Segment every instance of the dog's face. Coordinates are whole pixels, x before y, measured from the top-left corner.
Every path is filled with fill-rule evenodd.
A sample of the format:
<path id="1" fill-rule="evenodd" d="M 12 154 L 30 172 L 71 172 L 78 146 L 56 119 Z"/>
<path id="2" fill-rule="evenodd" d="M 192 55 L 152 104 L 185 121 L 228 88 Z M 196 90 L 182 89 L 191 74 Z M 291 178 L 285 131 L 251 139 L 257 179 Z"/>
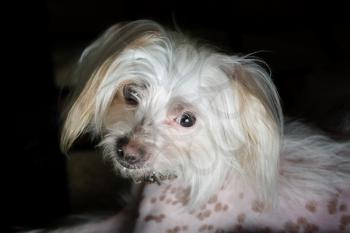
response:
<path id="1" fill-rule="evenodd" d="M 90 68 L 89 79 L 73 104 L 68 114 L 62 137 L 63 147 L 69 147 L 78 136 L 86 130 L 102 138 L 100 145 L 104 148 L 106 156 L 110 158 L 120 173 L 137 181 L 160 182 L 164 180 L 177 178 L 191 187 L 191 202 L 199 203 L 206 199 L 231 176 L 239 177 L 271 190 L 275 182 L 277 168 L 279 145 L 279 122 L 281 118 L 277 94 L 268 76 L 259 66 L 249 59 L 223 55 L 205 47 L 198 46 L 181 35 L 166 31 L 156 23 L 148 21 L 137 21 L 122 26 L 118 25 L 108 31 L 85 51 L 81 60 L 80 68 L 85 72 Z M 265 189 L 266 195 L 271 191 Z"/>

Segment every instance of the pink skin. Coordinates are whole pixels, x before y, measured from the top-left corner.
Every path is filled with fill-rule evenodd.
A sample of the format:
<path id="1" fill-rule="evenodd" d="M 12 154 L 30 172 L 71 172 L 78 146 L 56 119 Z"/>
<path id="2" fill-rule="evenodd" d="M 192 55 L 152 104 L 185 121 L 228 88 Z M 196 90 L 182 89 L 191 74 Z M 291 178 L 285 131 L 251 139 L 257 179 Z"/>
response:
<path id="1" fill-rule="evenodd" d="M 206 204 L 194 210 L 185 209 L 186 197 L 187 190 L 182 187 L 176 179 L 170 183 L 161 185 L 153 184 L 146 185 L 141 191 L 140 203 L 136 208 L 136 214 L 129 210 L 123 210 L 119 214 L 100 222 L 80 226 L 72 232 L 97 233 L 116 233 L 120 232 L 147 233 L 162 232 L 166 233 L 197 232 L 209 233 L 250 232 L 305 233 L 322 232 L 326 233 L 335 232 L 350 232 L 350 188 L 336 194 L 333 199 L 321 200 L 306 200 L 301 203 L 291 203 L 290 201 L 281 199 L 282 204 L 274 208 L 268 208 L 262 203 L 256 200 L 256 194 L 248 188 L 223 188 L 210 198 Z"/>
<path id="2" fill-rule="evenodd" d="M 159 186 L 155 184 L 148 185 L 144 188 L 143 197 L 139 207 L 139 215 L 134 233 L 136 232 L 228 232 L 243 230 L 274 232 L 350 232 L 350 189 L 342 192 L 330 200 L 306 200 L 300 204 L 292 203 L 287 200 L 280 200 L 285 202 L 275 208 L 266 208 L 263 203 L 257 201 L 256 196 L 252 191 L 247 188 L 238 190 L 234 190 L 231 188 L 221 190 L 203 206 L 193 211 L 184 209 L 181 201 L 181 197 L 185 190 L 175 181 L 168 185 L 163 185 Z"/>

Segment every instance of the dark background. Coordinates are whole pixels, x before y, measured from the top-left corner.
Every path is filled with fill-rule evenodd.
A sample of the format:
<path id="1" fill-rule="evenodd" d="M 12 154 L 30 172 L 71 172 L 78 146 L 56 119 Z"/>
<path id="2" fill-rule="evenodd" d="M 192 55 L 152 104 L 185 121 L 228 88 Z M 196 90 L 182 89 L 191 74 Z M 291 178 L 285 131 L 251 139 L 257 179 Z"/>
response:
<path id="1" fill-rule="evenodd" d="M 89 180 L 84 176 L 79 163 L 61 153 L 58 148 L 59 118 L 66 94 L 70 92 L 70 87 L 63 78 L 73 59 L 85 46 L 110 25 L 122 21 L 146 18 L 155 20 L 172 28 L 176 25 L 193 36 L 202 38 L 233 53 L 243 54 L 260 51 L 257 55 L 268 63 L 272 71 L 272 76 L 280 92 L 285 113 L 289 116 L 309 122 L 329 132 L 334 136 L 344 138 L 349 137 L 350 71 L 350 23 L 346 5 L 334 1 L 323 3 L 307 3 L 303 1 L 277 1 L 243 0 L 226 2 L 154 1 L 125 1 L 50 0 L 14 2 L 9 8 L 3 6 L 5 27 L 1 36 L 7 41 L 2 44 L 3 57 L 6 61 L 3 74 L 2 93 L 5 104 L 3 108 L 4 124 L 3 156 L 4 186 L 3 210 L 5 215 L 5 232 L 34 227 L 42 227 L 65 215 L 80 212 L 99 198 L 103 199 L 112 192 L 99 196 L 99 188 L 76 189 L 73 181 L 85 179 L 85 185 L 89 186 Z M 109 187 L 113 180 L 95 176 L 95 184 Z M 78 150 L 83 151 L 94 149 L 92 143 L 83 143 Z M 343 124 L 347 119 L 349 123 L 346 128 Z M 77 190 L 72 196 L 72 189 Z M 102 207 L 108 206 L 105 201 Z"/>

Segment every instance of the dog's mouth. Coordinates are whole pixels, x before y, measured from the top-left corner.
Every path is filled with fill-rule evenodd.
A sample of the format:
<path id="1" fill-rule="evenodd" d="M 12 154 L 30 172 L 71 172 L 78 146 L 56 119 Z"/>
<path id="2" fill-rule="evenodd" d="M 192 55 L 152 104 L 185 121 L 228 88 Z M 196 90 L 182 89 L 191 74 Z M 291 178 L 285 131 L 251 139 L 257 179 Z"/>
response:
<path id="1" fill-rule="evenodd" d="M 130 169 L 143 169 L 144 167 L 142 166 L 128 163 L 126 160 L 122 159 L 117 159 L 118 163 L 125 168 Z"/>
<path id="2" fill-rule="evenodd" d="M 174 174 L 169 172 L 169 173 L 160 172 L 156 171 L 149 166 L 145 165 L 134 165 L 129 163 L 123 159 L 118 158 L 117 161 L 119 165 L 119 169 L 122 174 L 123 175 L 128 177 L 132 179 L 135 183 L 139 184 L 140 183 L 156 183 L 160 185 L 163 181 L 176 179 L 178 177 Z"/>
<path id="3" fill-rule="evenodd" d="M 163 181 L 168 180 L 172 180 L 176 178 L 177 178 L 177 176 L 173 174 L 168 174 L 164 175 L 158 172 L 154 172 L 154 170 L 151 174 L 145 175 L 141 177 L 139 177 L 135 179 L 133 179 L 135 183 L 156 183 L 160 185 Z"/>

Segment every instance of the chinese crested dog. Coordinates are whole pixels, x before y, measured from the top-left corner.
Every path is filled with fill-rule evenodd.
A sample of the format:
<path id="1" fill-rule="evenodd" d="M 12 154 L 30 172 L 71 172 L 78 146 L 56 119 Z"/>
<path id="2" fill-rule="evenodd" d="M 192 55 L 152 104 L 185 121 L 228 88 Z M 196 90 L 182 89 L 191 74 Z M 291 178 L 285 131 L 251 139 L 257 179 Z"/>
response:
<path id="1" fill-rule="evenodd" d="M 269 74 L 261 66 L 262 62 L 247 56 L 234 56 L 225 54 L 176 32 L 165 29 L 153 21 L 141 20 L 113 26 L 84 51 L 79 61 L 76 74 L 85 80 L 67 114 L 62 134 L 62 147 L 66 152 L 79 136 L 86 133 L 101 139 L 100 146 L 119 174 L 132 179 L 139 188 L 137 203 L 112 217 L 104 220 L 79 226 L 68 232 L 161 232 L 165 233 L 190 232 L 350 232 L 350 142 L 336 142 L 319 132 L 306 127 L 299 123 L 284 123 L 278 94 Z"/>

